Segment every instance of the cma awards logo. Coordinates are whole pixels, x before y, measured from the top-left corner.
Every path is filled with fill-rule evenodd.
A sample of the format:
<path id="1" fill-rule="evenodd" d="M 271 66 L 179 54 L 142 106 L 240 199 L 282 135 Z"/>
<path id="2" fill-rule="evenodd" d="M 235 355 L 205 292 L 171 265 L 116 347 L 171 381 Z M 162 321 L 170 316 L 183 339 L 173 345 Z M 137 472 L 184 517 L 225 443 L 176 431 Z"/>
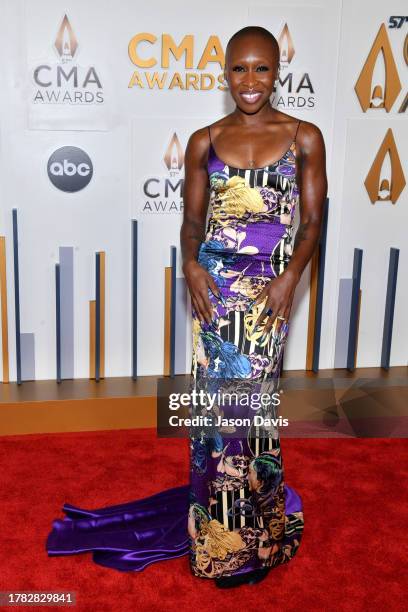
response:
<path id="1" fill-rule="evenodd" d="M 149 213 L 179 213 L 183 211 L 183 195 L 184 177 L 181 172 L 184 164 L 184 152 L 176 132 L 174 132 L 166 149 L 163 158 L 163 162 L 168 172 L 167 176 L 153 176 L 146 179 L 143 184 L 143 195 L 144 203 L 142 208 L 142 212 Z"/>
<path id="2" fill-rule="evenodd" d="M 128 88 L 152 89 L 209 90 L 216 88 L 223 90 L 227 89 L 223 75 L 223 70 L 225 59 L 224 52 L 218 36 L 213 35 L 209 37 L 203 49 L 199 49 L 198 62 L 194 58 L 197 53 L 195 37 L 191 34 L 185 35 L 180 42 L 176 42 L 170 34 L 163 33 L 159 39 L 155 34 L 145 32 L 134 35 L 128 45 L 128 56 L 133 65 L 137 68 L 133 73 L 128 84 Z M 220 69 L 217 75 L 207 69 L 210 64 L 218 64 Z M 173 71 L 170 67 L 173 61 L 183 63 L 180 70 Z"/>
<path id="3" fill-rule="evenodd" d="M 301 109 L 310 108 L 314 108 L 316 103 L 315 91 L 310 74 L 308 72 L 298 75 L 290 69 L 292 61 L 295 55 L 295 48 L 292 36 L 286 22 L 280 34 L 277 38 L 280 50 L 280 65 L 281 69 L 279 77 L 280 95 L 272 95 L 272 100 L 277 108 L 288 108 L 292 109 L 295 107 Z M 287 71 L 287 75 L 281 75 Z"/>
<path id="4" fill-rule="evenodd" d="M 372 205 L 377 201 L 391 201 L 394 205 L 406 185 L 406 182 L 397 149 L 393 135 L 392 130 L 388 129 L 385 137 L 379 149 L 367 176 L 364 183 Z M 390 172 L 384 172 L 385 159 L 388 154 Z"/>
<path id="5" fill-rule="evenodd" d="M 33 79 L 35 86 L 32 101 L 38 104 L 69 104 L 73 105 L 100 104 L 104 102 L 102 85 L 98 74 L 94 66 L 82 67 L 76 62 L 76 58 L 78 50 L 78 41 L 68 18 L 65 14 L 58 30 L 54 44 L 54 49 L 59 60 L 57 64 L 48 62 L 36 66 L 33 70 Z"/>
<path id="6" fill-rule="evenodd" d="M 402 89 L 402 85 L 385 25 L 386 24 L 382 23 L 363 67 L 357 80 L 354 88 L 363 111 L 364 113 L 369 109 L 385 109 L 386 113 L 391 110 Z M 408 34 L 403 44 L 403 56 L 406 64 L 408 64 Z M 399 113 L 405 112 L 408 105 L 408 92 L 404 98 L 398 110 Z M 391 20 L 395 18 L 390 18 L 390 23 L 394 23 Z"/>

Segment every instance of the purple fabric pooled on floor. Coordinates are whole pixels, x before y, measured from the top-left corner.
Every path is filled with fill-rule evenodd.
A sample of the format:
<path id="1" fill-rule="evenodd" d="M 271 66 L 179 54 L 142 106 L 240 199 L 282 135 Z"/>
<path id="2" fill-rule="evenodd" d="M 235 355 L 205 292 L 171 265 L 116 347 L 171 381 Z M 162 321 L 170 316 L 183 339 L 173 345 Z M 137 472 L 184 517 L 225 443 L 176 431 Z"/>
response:
<path id="1" fill-rule="evenodd" d="M 84 509 L 65 503 L 62 509 L 66 518 L 53 520 L 53 528 L 46 541 L 46 549 L 49 556 L 68 555 L 93 551 L 93 559 L 96 563 L 122 571 L 140 571 L 154 562 L 175 558 L 189 554 L 189 538 L 187 530 L 190 485 L 186 485 L 162 491 L 155 495 L 138 500 L 91 510 Z M 294 490 L 285 485 L 286 499 L 285 508 L 287 514 L 302 510 L 302 501 Z"/>

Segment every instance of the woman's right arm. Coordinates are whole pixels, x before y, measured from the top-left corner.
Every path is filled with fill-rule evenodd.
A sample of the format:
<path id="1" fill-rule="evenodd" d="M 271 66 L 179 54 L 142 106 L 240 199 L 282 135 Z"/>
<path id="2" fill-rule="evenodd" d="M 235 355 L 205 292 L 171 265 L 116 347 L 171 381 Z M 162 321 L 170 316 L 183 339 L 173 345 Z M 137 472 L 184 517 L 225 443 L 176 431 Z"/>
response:
<path id="1" fill-rule="evenodd" d="M 182 268 L 189 290 L 192 302 L 200 321 L 206 320 L 210 324 L 212 319 L 212 308 L 208 293 L 208 286 L 216 295 L 220 294 L 212 276 L 198 263 L 197 258 L 200 245 L 205 237 L 206 225 L 206 218 L 209 200 L 208 175 L 206 166 L 208 153 L 208 140 L 207 129 L 203 128 L 193 133 L 190 137 L 186 148 L 184 161 L 185 173 L 183 196 L 184 207 L 183 212 L 183 220 L 180 233 L 180 241 L 183 264 Z"/>

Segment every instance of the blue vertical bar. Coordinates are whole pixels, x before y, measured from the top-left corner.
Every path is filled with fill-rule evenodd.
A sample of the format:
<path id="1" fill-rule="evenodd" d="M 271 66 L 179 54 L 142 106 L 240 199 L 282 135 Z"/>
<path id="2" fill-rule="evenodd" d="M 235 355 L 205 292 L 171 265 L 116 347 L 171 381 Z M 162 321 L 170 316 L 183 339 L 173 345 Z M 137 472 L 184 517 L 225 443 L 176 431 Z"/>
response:
<path id="1" fill-rule="evenodd" d="M 137 281 L 138 259 L 138 229 L 137 220 L 132 220 L 132 247 L 131 245 L 132 253 L 132 294 L 132 379 L 137 380 Z"/>
<path id="2" fill-rule="evenodd" d="M 100 253 L 96 253 L 96 293 L 95 302 L 96 300 L 95 309 L 95 373 L 95 379 L 98 383 L 100 379 Z"/>
<path id="3" fill-rule="evenodd" d="M 19 284 L 19 270 L 18 247 L 18 236 L 17 213 L 17 209 L 12 209 L 13 231 L 13 245 L 14 267 L 14 286 L 15 308 L 15 327 L 16 349 L 17 384 L 21 384 L 21 350 L 20 327 L 20 307 Z"/>
<path id="4" fill-rule="evenodd" d="M 392 337 L 396 291 L 398 267 L 399 261 L 399 249 L 391 248 L 390 251 L 387 288 L 386 300 L 384 317 L 383 338 L 382 344 L 381 363 L 381 368 L 388 370 L 390 366 L 390 357 Z"/>
<path id="5" fill-rule="evenodd" d="M 326 197 L 323 214 L 321 232 L 319 242 L 318 267 L 317 296 L 316 300 L 315 325 L 313 343 L 313 348 L 312 371 L 318 372 L 319 368 L 320 347 L 321 337 L 322 314 L 323 302 L 324 278 L 327 234 L 329 199 Z"/>
<path id="6" fill-rule="evenodd" d="M 175 372 L 175 348 L 176 316 L 176 272 L 177 254 L 177 250 L 175 246 L 171 246 L 171 287 L 170 320 L 170 377 L 174 378 Z"/>
<path id="7" fill-rule="evenodd" d="M 56 294 L 56 372 L 57 370 L 56 378 L 58 383 L 62 382 L 61 381 L 61 310 L 60 287 L 60 265 L 57 263 L 55 266 L 55 272 Z"/>
<path id="8" fill-rule="evenodd" d="M 349 336 L 347 358 L 347 368 L 350 372 L 355 370 L 355 353 L 357 342 L 358 307 L 361 278 L 362 259 L 363 253 L 362 249 L 354 248 L 354 254 L 352 284 L 351 306 L 350 319 Z"/>

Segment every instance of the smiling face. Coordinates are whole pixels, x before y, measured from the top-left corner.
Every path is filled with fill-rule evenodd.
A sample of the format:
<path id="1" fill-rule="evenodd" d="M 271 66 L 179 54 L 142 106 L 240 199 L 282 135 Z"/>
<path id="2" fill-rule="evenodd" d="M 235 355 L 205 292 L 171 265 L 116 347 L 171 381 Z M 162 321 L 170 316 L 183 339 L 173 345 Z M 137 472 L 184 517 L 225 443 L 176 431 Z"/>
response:
<path id="1" fill-rule="evenodd" d="M 254 114 L 263 106 L 268 103 L 274 87 L 274 82 L 277 77 L 279 61 L 279 54 L 272 40 L 258 34 L 246 34 L 230 41 L 227 47 L 224 73 L 232 96 L 239 109 L 248 114 Z"/>

